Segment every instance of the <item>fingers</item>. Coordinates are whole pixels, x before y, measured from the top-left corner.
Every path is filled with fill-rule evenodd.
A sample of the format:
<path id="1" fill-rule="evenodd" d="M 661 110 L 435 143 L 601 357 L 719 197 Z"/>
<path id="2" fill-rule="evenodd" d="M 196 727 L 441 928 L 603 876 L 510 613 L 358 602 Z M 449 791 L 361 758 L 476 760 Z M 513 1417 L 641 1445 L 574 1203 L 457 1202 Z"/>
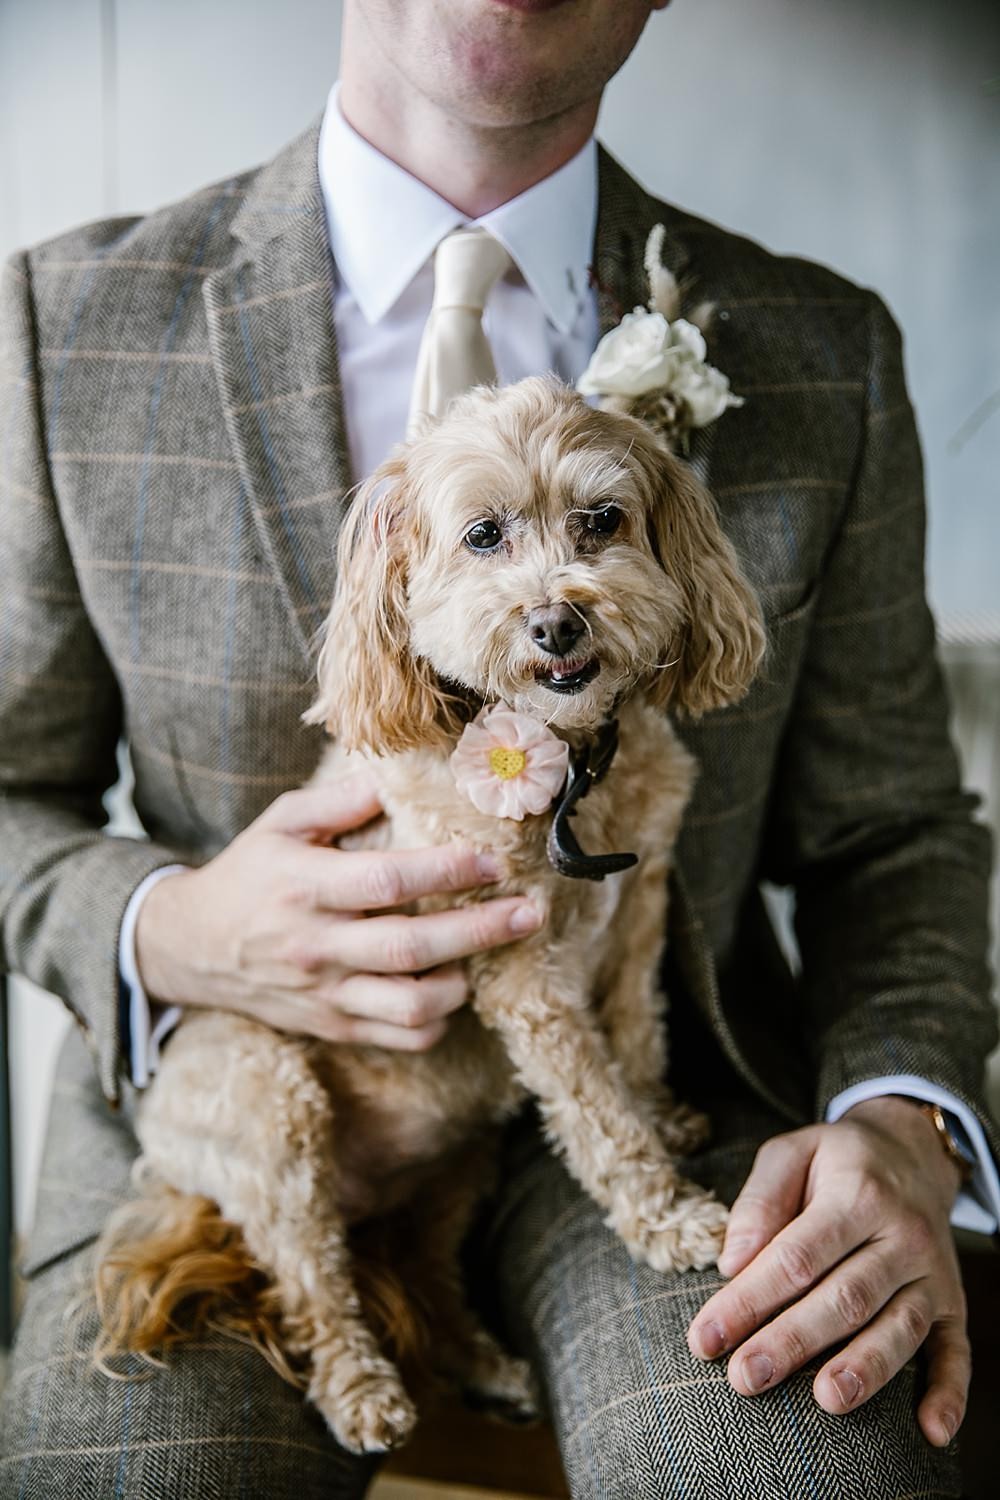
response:
<path id="1" fill-rule="evenodd" d="M 373 1046 L 398 1051 L 419 1052 L 428 1050 L 444 1036 L 448 1023 L 446 1017 L 430 1020 L 423 1024 L 406 1026 L 368 1017 L 358 1017 L 342 1012 L 333 1001 L 315 996 L 290 996 L 284 995 L 258 1000 L 248 1012 L 277 1031 L 313 1037 L 329 1043 Z"/>
<path id="2" fill-rule="evenodd" d="M 464 971 L 458 966 L 447 966 L 422 975 L 388 976 L 373 974 L 354 974 L 340 983 L 336 993 L 336 1007 L 346 1015 L 416 1032 L 445 1018 L 463 1005 L 468 997 L 468 985 Z"/>
<path id="3" fill-rule="evenodd" d="M 845 1345 L 818 1373 L 812 1386 L 817 1403 L 834 1416 L 860 1407 L 895 1376 L 926 1341 L 930 1357 L 927 1390 L 917 1415 L 927 1440 L 943 1447 L 955 1436 L 964 1415 L 971 1372 L 970 1352 L 962 1312 L 934 1320 L 934 1307 L 940 1303 L 941 1289 L 927 1276 L 899 1287 L 898 1259 L 882 1246 L 873 1246 L 849 1259 L 809 1294 L 740 1347 L 727 1366 L 730 1383 L 740 1395 L 754 1395 L 776 1386 L 831 1345 Z"/>
<path id="4" fill-rule="evenodd" d="M 308 850 L 300 861 L 311 903 L 320 910 L 360 912 L 401 906 L 421 896 L 474 889 L 497 880 L 502 870 L 496 857 L 455 844 L 418 849 L 353 851 Z"/>
<path id="5" fill-rule="evenodd" d="M 336 945 L 335 961 L 359 973 L 410 974 L 447 964 L 477 952 L 513 941 L 538 930 L 544 918 L 538 907 L 520 896 L 411 917 L 402 915 L 378 916 L 338 924 L 332 938 Z"/>
<path id="6" fill-rule="evenodd" d="M 754 1395 L 771 1388 L 833 1345 L 845 1346 L 818 1372 L 813 1387 L 817 1402 L 832 1415 L 856 1409 L 887 1384 L 927 1340 L 930 1362 L 928 1389 L 918 1413 L 923 1432 L 930 1442 L 944 1447 L 955 1434 L 964 1414 L 970 1375 L 970 1358 L 964 1323 L 964 1304 L 958 1272 L 938 1266 L 933 1273 L 910 1279 L 918 1260 L 896 1240 L 874 1239 L 852 1255 L 847 1240 L 868 1232 L 856 1223 L 837 1246 L 804 1227 L 812 1212 L 809 1208 L 740 1275 L 705 1305 L 688 1337 L 694 1354 L 736 1349 L 728 1365 L 729 1382 L 739 1394 Z M 787 1286 L 789 1266 L 792 1280 L 813 1278 L 812 1288 L 768 1323 L 768 1309 Z M 784 1265 L 775 1255 L 784 1239 L 796 1247 Z M 755 1330 L 742 1342 L 744 1325 Z M 824 1253 L 812 1259 L 820 1242 Z M 740 1301 L 725 1301 L 739 1292 Z"/>
<path id="7" fill-rule="evenodd" d="M 314 784 L 282 794 L 255 820 L 254 828 L 304 837 L 330 836 L 360 827 L 380 814 L 383 810 L 374 776 L 368 767 L 360 767 L 357 771 L 342 779 Z"/>
<path id="8" fill-rule="evenodd" d="M 928 1363 L 926 1391 L 918 1409 L 918 1421 L 927 1439 L 936 1446 L 946 1446 L 955 1436 L 964 1418 L 971 1376 L 971 1354 L 963 1315 L 936 1322 L 927 1338 Z"/>
<path id="9" fill-rule="evenodd" d="M 746 1341 L 728 1363 L 729 1381 L 739 1394 L 755 1394 L 784 1380 L 787 1376 L 830 1347 L 846 1340 L 870 1323 L 897 1292 L 900 1285 L 898 1261 L 886 1247 L 872 1245 L 858 1252 L 829 1274 L 812 1291 Z"/>
<path id="10" fill-rule="evenodd" d="M 743 1261 L 732 1280 L 707 1302 L 690 1326 L 688 1340 L 692 1353 L 704 1359 L 730 1352 L 728 1378 L 736 1391 L 747 1396 L 772 1388 L 825 1350 L 839 1347 L 818 1372 L 813 1388 L 817 1402 L 833 1415 L 856 1409 L 889 1382 L 926 1341 L 930 1358 L 929 1386 L 917 1413 L 927 1440 L 943 1446 L 954 1436 L 964 1414 L 970 1367 L 961 1282 L 941 1194 L 933 1184 L 928 1188 L 906 1136 L 872 1140 L 872 1127 L 865 1122 L 847 1129 L 842 1122 L 780 1136 L 763 1147 L 737 1204 L 720 1267 L 726 1273 Z"/>
<path id="11" fill-rule="evenodd" d="M 816 1132 L 808 1129 L 780 1136 L 766 1142 L 758 1152 L 751 1172 L 731 1211 L 724 1247 L 718 1263 L 722 1275 L 733 1277 L 798 1214 L 802 1202 L 808 1171 L 816 1147 Z"/>
<path id="12" fill-rule="evenodd" d="M 373 1021 L 342 1018 L 335 1039 L 339 1042 L 405 1052 L 421 1052 L 429 1050 L 441 1040 L 447 1028 L 447 1022 L 443 1020 L 431 1023 L 423 1027 L 406 1028 Z"/>
<path id="13" fill-rule="evenodd" d="M 765 1247 L 750 1264 L 705 1304 L 689 1328 L 688 1343 L 696 1357 L 711 1358 L 737 1347 L 783 1307 L 800 1298 L 835 1264 L 867 1237 L 867 1231 L 838 1205 L 826 1199 L 815 1201 Z"/>
<path id="14" fill-rule="evenodd" d="M 879 1315 L 852 1341 L 819 1371 L 812 1387 L 818 1404 L 833 1415 L 856 1409 L 890 1381 L 927 1340 L 930 1357 L 927 1390 L 918 1410 L 918 1420 L 927 1439 L 938 1446 L 945 1446 L 956 1433 L 964 1415 L 971 1372 L 971 1360 L 962 1314 L 933 1322 L 930 1287 L 924 1279 L 901 1288 Z"/>

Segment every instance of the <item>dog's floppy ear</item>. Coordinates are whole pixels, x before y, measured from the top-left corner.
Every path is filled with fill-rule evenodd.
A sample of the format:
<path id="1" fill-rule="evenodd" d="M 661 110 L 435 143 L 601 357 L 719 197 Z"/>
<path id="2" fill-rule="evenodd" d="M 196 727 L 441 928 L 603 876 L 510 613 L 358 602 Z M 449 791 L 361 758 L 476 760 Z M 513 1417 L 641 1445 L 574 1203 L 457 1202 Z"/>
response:
<path id="1" fill-rule="evenodd" d="M 745 695 L 765 652 L 766 639 L 758 600 L 743 574 L 733 548 L 722 529 L 712 497 L 689 468 L 649 434 L 644 444 L 637 441 L 632 448 L 647 469 L 652 495 L 649 528 L 650 541 L 656 557 L 682 595 L 684 615 L 680 637 L 670 648 L 671 665 L 657 673 L 651 688 L 652 701 L 696 719 L 708 710 L 734 703 Z"/>
<path id="2" fill-rule="evenodd" d="M 462 727 L 455 717 L 455 702 L 442 688 L 430 664 L 413 656 L 407 613 L 407 565 L 415 527 L 409 506 L 406 456 L 394 455 L 383 463 L 357 493 L 343 527 L 338 548 L 337 586 L 318 661 L 318 698 L 304 717 L 307 723 L 321 724 L 349 750 L 367 748 L 378 754 L 394 753 L 444 742 Z"/>

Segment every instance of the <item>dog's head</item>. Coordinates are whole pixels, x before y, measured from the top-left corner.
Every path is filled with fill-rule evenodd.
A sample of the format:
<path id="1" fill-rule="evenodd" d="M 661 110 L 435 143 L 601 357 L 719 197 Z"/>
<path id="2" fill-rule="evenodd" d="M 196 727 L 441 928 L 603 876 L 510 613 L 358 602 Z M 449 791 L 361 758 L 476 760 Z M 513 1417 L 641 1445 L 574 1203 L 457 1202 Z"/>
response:
<path id="1" fill-rule="evenodd" d="M 443 418 L 397 450 L 359 491 L 341 536 L 337 590 L 320 657 L 318 699 L 308 719 L 325 724 L 349 749 L 366 746 L 382 754 L 451 741 L 469 716 L 468 699 L 504 703 L 562 730 L 593 730 L 618 701 L 634 692 L 693 717 L 743 696 L 764 650 L 759 608 L 718 522 L 713 502 L 690 471 L 637 419 L 590 408 L 578 395 L 553 378 L 533 377 L 502 389 L 479 387 L 454 401 Z"/>

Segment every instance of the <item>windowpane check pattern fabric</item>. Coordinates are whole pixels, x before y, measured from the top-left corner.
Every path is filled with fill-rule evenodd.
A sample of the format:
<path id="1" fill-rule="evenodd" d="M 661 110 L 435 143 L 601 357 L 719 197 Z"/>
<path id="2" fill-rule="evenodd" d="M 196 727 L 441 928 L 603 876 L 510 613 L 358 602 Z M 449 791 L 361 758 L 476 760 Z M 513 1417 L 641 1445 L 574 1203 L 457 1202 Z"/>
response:
<path id="1" fill-rule="evenodd" d="M 433 305 L 419 349 L 409 420 L 409 433 L 416 431 L 422 415 L 441 416 L 452 398 L 478 384 L 487 384 L 496 380 L 496 365 L 481 321 L 490 290 L 513 263 L 505 248 L 482 227 L 472 226 L 451 231 L 438 246 L 434 260 L 435 279 Z"/>
<path id="2" fill-rule="evenodd" d="M 720 1283 L 714 1272 L 664 1276 L 636 1266 L 527 1121 L 509 1140 L 503 1193 L 485 1217 L 472 1249 L 473 1273 L 509 1341 L 534 1359 L 545 1381 L 552 1418 L 574 1500 L 913 1500 L 952 1500 L 961 1493 L 954 1454 L 931 1449 L 916 1428 L 914 1395 L 921 1373 L 913 1363 L 867 1406 L 843 1419 L 823 1414 L 810 1395 L 816 1363 L 776 1390 L 749 1401 L 731 1391 L 722 1364 L 705 1365 L 689 1356 L 683 1334 L 695 1311 Z M 216 1495 L 231 1500 L 358 1500 L 375 1470 L 337 1448 L 322 1422 L 251 1350 L 216 1338 L 171 1353 L 167 1372 L 150 1371 L 132 1384 L 108 1381 L 89 1367 L 95 1324 L 87 1293 L 92 1251 L 87 1247 L 50 1265 L 34 1277 L 10 1374 L 4 1422 L 0 1426 L 0 1500 L 185 1500 Z M 708 1104 L 718 1139 L 690 1161 L 691 1174 L 732 1198 L 748 1171 L 756 1146 L 782 1125 L 717 1058 Z M 73 1063 L 77 1083 L 87 1078 L 89 1060 L 77 1041 Z"/>
<path id="3" fill-rule="evenodd" d="M 28 1306 L 41 1310 L 55 1281 L 129 1189 L 131 1089 L 123 1080 L 118 1011 L 117 939 L 130 892 L 153 868 L 211 858 L 280 792 L 312 774 L 322 738 L 299 722 L 312 694 L 313 644 L 333 594 L 336 538 L 351 495 L 314 128 L 266 167 L 215 186 L 148 217 L 93 223 L 10 260 L 0 280 L 0 926 L 3 963 L 61 996 L 80 1024 L 94 1067 L 75 1034 L 63 1058 L 26 1268 L 40 1289 Z M 965 1100 L 999 1147 L 982 1099 L 982 1064 L 996 1037 L 985 959 L 989 842 L 960 786 L 924 591 L 921 457 L 904 383 L 899 332 L 879 298 L 817 265 L 782 257 L 650 197 L 603 151 L 593 269 L 603 333 L 644 298 L 642 254 L 651 227 L 664 223 L 666 262 L 693 299 L 717 305 L 710 355 L 747 403 L 695 437 L 690 460 L 717 500 L 723 524 L 761 596 L 771 645 L 765 669 L 744 703 L 682 729 L 701 770 L 681 838 L 669 936 L 674 1010 L 702 1016 L 742 1092 L 774 1127 L 817 1118 L 840 1090 L 875 1075 L 918 1074 Z M 75 1362 L 14 1385 L 10 1420 L 22 1453 L 33 1451 L 43 1424 L 53 1447 Z M 145 842 L 106 837 L 102 802 L 126 725 Z M 796 888 L 801 978 L 784 968 L 757 893 L 761 877 Z M 574 1272 L 582 1323 L 600 1318 L 624 1296 L 613 1276 L 598 1285 Z M 101 1448 L 125 1408 L 79 1412 L 73 1444 Z M 545 1308 L 523 1331 L 551 1370 Z M 527 1238 L 537 1244 L 556 1190 L 538 1195 Z M 581 1425 L 554 1396 L 561 1433 Z M 719 1148 L 746 1135 L 722 1120 Z M 588 1494 L 584 1459 L 568 1465 Z M 511 1229 L 504 1258 L 525 1244 Z"/>

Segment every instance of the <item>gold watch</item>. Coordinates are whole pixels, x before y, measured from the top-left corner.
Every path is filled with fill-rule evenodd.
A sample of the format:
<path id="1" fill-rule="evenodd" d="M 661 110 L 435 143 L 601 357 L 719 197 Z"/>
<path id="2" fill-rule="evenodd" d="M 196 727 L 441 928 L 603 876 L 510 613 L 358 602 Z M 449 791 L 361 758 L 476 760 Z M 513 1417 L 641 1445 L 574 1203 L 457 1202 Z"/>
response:
<path id="1" fill-rule="evenodd" d="M 959 1168 L 962 1184 L 967 1183 L 973 1175 L 974 1164 L 962 1149 L 948 1124 L 944 1113 L 940 1106 L 927 1102 L 918 1102 L 917 1107 L 933 1124 L 945 1153 Z"/>

